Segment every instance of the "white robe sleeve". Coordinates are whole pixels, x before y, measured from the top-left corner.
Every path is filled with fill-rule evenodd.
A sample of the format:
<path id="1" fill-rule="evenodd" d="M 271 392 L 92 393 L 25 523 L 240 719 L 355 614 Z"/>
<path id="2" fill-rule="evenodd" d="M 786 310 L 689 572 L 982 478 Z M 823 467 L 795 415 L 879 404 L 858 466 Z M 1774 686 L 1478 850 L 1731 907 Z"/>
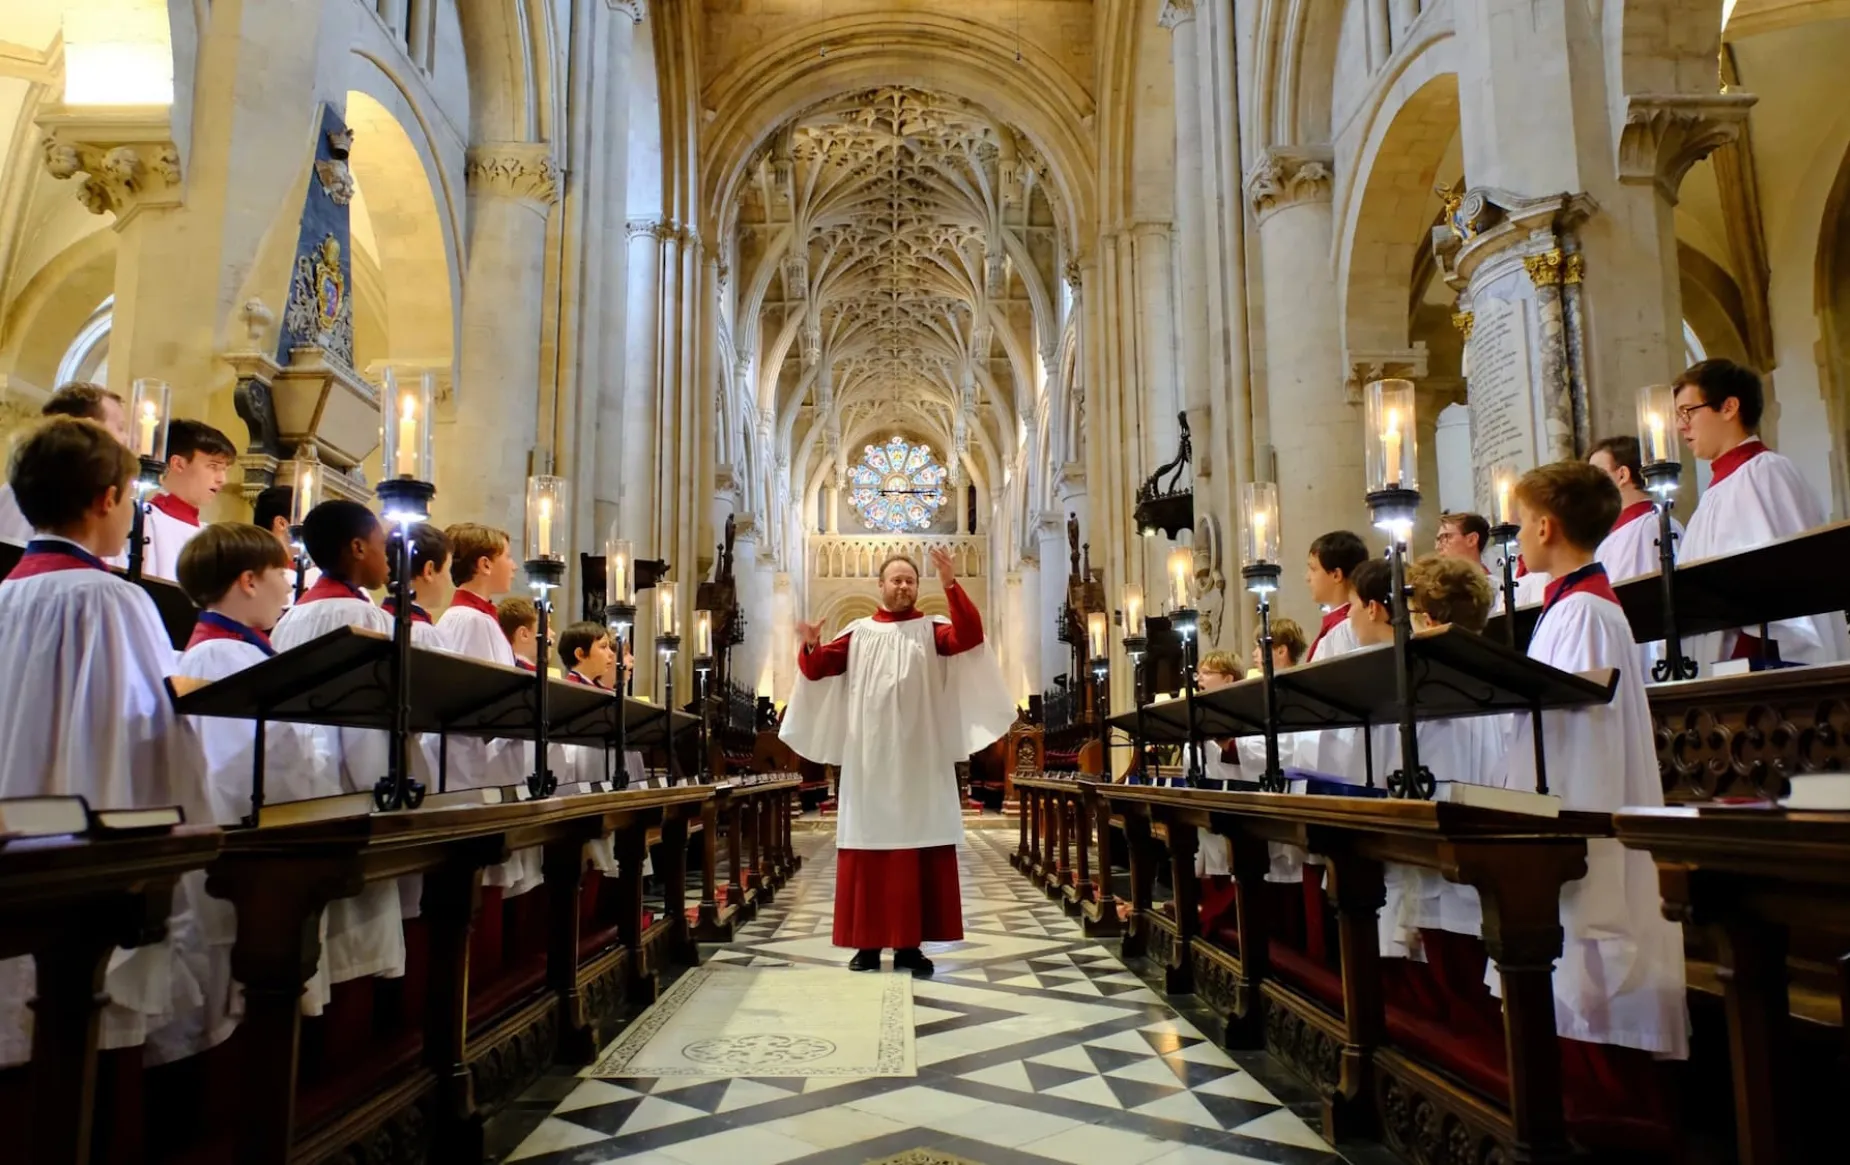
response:
<path id="1" fill-rule="evenodd" d="M 850 706 L 847 673 L 813 680 L 803 675 L 799 667 L 795 682 L 779 731 L 779 738 L 801 756 L 817 764 L 840 766 L 843 762 Z M 857 621 L 846 629 L 845 634 L 852 634 L 862 621 Z"/>
<path id="2" fill-rule="evenodd" d="M 329 734 L 310 725 L 270 722 L 265 724 L 265 802 L 280 803 L 337 795 L 342 791 L 338 766 Z M 214 717 L 190 717 L 204 749 L 206 763 L 205 796 L 212 807 L 214 819 L 221 825 L 236 825 L 248 813 L 255 756 L 255 726 L 251 721 Z M 236 640 L 210 640 L 187 650 L 177 665 L 178 674 L 213 681 L 223 680 L 263 661 L 266 657 L 256 646 Z"/>
<path id="3" fill-rule="evenodd" d="M 952 698 L 942 703 L 947 718 L 945 728 L 950 753 L 959 759 L 979 752 L 1007 734 L 1017 718 L 1018 710 L 986 636 L 984 641 L 976 647 L 945 657 L 947 691 Z M 950 624 L 950 619 L 939 616 L 932 618 L 935 624 Z"/>
<path id="4" fill-rule="evenodd" d="M 20 510 L 10 485 L 0 483 L 0 540 L 22 546 L 31 540 L 32 528 Z"/>

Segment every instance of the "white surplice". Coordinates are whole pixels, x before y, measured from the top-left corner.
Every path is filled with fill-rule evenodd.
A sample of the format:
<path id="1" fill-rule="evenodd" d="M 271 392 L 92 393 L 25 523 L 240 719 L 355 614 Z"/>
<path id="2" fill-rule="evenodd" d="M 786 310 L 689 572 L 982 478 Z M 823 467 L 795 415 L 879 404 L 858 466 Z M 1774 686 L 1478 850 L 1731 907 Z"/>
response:
<path id="1" fill-rule="evenodd" d="M 1543 601 L 1550 576 L 1545 573 L 1531 571 L 1515 579 L 1515 604 L 1518 609 L 1538 605 Z M 1492 580 L 1492 601 L 1490 612 L 1493 616 L 1503 611 L 1503 592 L 1499 577 Z"/>
<path id="2" fill-rule="evenodd" d="M 1648 852 L 1629 849 L 1613 838 L 1588 841 L 1586 877 L 1563 886 L 1560 909 L 1566 944 L 1553 978 L 1558 1034 L 1569 1038 L 1632 1047 L 1681 1059 L 1688 1055 L 1682 927 L 1662 917 L 1657 870 Z M 1584 592 L 1565 594 L 1543 617 L 1529 646 L 1528 656 L 1570 673 L 1610 668 L 1620 671 L 1613 701 L 1581 710 L 1544 713 L 1542 728 L 1548 787 L 1567 810 L 1609 813 L 1628 807 L 1664 805 L 1646 689 L 1635 669 L 1635 644 L 1621 607 L 1603 596 Z M 1535 789 L 1534 750 L 1529 716 L 1516 717 L 1509 749 L 1509 788 Z M 1487 977 L 1493 988 L 1501 989 L 1494 968 Z"/>
<path id="3" fill-rule="evenodd" d="M 94 809 L 180 806 L 191 823 L 212 820 L 203 789 L 204 760 L 198 738 L 175 712 L 166 682 L 177 658 L 153 602 L 142 589 L 102 570 L 76 568 L 0 581 L 0 654 L 16 664 L 0 674 L 0 797 L 83 795 Z M 177 887 L 167 940 L 113 953 L 104 984 L 112 1002 L 103 1010 L 101 1048 L 138 1046 L 172 1017 L 201 1006 L 200 986 L 175 948 L 196 932 L 189 894 Z M 30 1059 L 31 1021 L 27 1003 L 37 992 L 32 958 L 0 959 L 0 1068 Z"/>
<path id="4" fill-rule="evenodd" d="M 184 547 L 203 528 L 199 524 L 191 523 L 170 516 L 150 502 L 144 505 L 144 535 L 146 542 L 143 565 L 144 576 L 171 581 L 177 579 L 177 570 L 180 554 Z"/>
<path id="5" fill-rule="evenodd" d="M 33 532 L 31 525 L 20 510 L 12 488 L 10 484 L 0 484 L 0 540 L 22 547 L 31 539 Z"/>
<path id="6" fill-rule="evenodd" d="M 1769 450 L 1753 456 L 1702 493 L 1679 549 L 1679 564 L 1743 551 L 1811 530 L 1827 522 L 1826 509 L 1791 460 Z M 1850 660 L 1850 639 L 1842 612 L 1833 612 L 1771 623 L 1767 633 L 1778 642 L 1781 660 L 1788 663 L 1818 664 Z M 1738 638 L 1733 631 L 1693 637 L 1685 641 L 1685 653 L 1699 665 L 1730 658 Z M 1759 627 L 1743 629 L 1758 636 Z"/>
<path id="7" fill-rule="evenodd" d="M 1620 520 L 1598 547 L 1595 557 L 1606 570 L 1609 581 L 1614 584 L 1659 571 L 1661 519 L 1654 506 L 1647 512 L 1629 507 L 1621 513 Z M 1645 683 L 1652 683 L 1652 669 L 1663 656 L 1663 642 L 1659 640 L 1639 644 L 1638 665 Z M 1682 524 L 1672 517 L 1673 544 L 1680 548 L 1685 536 Z"/>
<path id="8" fill-rule="evenodd" d="M 452 737 L 449 743 L 449 778 L 447 786 L 450 790 L 524 785 L 533 767 L 532 745 L 523 741 Z M 438 640 L 446 651 L 458 655 L 511 668 L 518 667 L 511 645 L 495 616 L 455 601 L 436 622 Z M 484 870 L 483 885 L 502 887 L 504 900 L 522 895 L 543 884 L 543 855 L 540 846 L 514 851 L 507 862 Z"/>
<path id="9" fill-rule="evenodd" d="M 950 620 L 936 616 L 888 622 L 865 617 L 850 624 L 847 673 L 816 680 L 798 676 L 780 731 L 780 739 L 813 763 L 839 765 L 837 845 L 844 849 L 889 850 L 961 845 L 964 831 L 954 766 L 1005 735 L 1018 713 L 987 642 L 952 656 L 937 655 L 934 627 Z"/>
<path id="10" fill-rule="evenodd" d="M 334 900 L 327 908 L 325 949 L 329 979 L 334 983 L 375 975 L 394 978 L 404 974 L 405 950 L 400 890 L 393 881 L 368 884 L 358 896 Z M 319 598 L 299 603 L 284 612 L 270 638 L 279 652 L 287 651 L 335 630 L 348 627 L 392 635 L 392 618 L 364 596 Z M 388 770 L 389 737 L 379 729 L 318 729 L 328 750 L 339 758 L 340 790 L 349 793 L 370 793 Z"/>

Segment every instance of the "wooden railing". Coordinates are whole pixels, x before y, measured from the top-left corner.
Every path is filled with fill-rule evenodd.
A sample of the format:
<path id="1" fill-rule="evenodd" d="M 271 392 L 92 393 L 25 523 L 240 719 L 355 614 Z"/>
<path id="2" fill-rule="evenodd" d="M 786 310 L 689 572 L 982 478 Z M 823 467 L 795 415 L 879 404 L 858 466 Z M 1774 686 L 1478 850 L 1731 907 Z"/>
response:
<path id="1" fill-rule="evenodd" d="M 238 925 L 230 966 L 244 993 L 244 1016 L 230 1040 L 198 1058 L 223 1087 L 163 1092 L 180 1107 L 157 1114 L 168 1127 L 199 1129 L 198 1139 L 118 1159 L 248 1162 L 257 1165 L 352 1160 L 480 1161 L 484 1118 L 556 1062 L 586 1064 L 626 1017 L 655 998 L 663 971 L 698 959 L 690 916 L 724 900 L 735 916 L 770 900 L 797 866 L 788 821 L 798 784 L 788 778 L 732 785 L 647 788 L 496 804 L 429 803 L 418 811 L 317 816 L 313 802 L 290 806 L 289 823 L 226 831 L 185 829 L 163 838 L 60 849 L 0 847 L 0 954 L 35 953 L 54 980 L 40 1021 L 47 1041 L 28 1068 L 34 1096 L 23 1142 L 46 1147 L 31 1160 L 83 1162 L 83 1136 L 119 1113 L 87 1114 L 97 1032 L 71 1034 L 78 1020 L 90 1023 L 102 957 L 135 931 L 130 917 L 164 923 L 171 881 L 186 868 L 206 867 L 208 891 L 235 905 Z M 305 1022 L 299 1004 L 322 951 L 317 919 L 329 903 L 411 875 L 422 876 L 421 910 L 407 925 L 407 972 L 402 980 L 362 979 L 338 985 L 323 1017 Z M 530 846 L 543 851 L 544 886 L 510 902 L 482 884 L 483 870 Z M 585 843 L 610 836 L 621 873 L 611 880 L 585 868 Z M 685 892 L 690 833 L 701 834 L 701 910 L 689 912 Z M 643 861 L 652 852 L 664 904 L 660 918 L 644 911 Z M 727 844 L 734 893 L 718 889 L 717 846 Z M 165 1071 L 190 1067 L 186 1061 L 148 1072 L 150 1094 Z"/>
<path id="2" fill-rule="evenodd" d="M 918 564 L 922 575 L 929 573 L 929 554 L 932 549 L 943 548 L 951 551 L 956 561 L 956 572 L 962 578 L 978 578 L 987 575 L 987 539 L 979 535 L 809 535 L 807 549 L 809 578 L 824 580 L 855 579 L 875 579 L 881 564 L 893 555 L 906 555 Z"/>

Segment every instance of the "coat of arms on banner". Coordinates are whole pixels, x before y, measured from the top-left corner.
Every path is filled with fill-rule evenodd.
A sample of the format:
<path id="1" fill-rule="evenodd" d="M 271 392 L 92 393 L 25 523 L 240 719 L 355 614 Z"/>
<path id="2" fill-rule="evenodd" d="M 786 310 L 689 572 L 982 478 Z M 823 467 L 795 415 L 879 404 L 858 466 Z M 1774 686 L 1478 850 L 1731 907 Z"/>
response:
<path id="1" fill-rule="evenodd" d="M 284 320 L 286 330 L 300 341 L 322 348 L 350 367 L 353 359 L 353 334 L 352 313 L 342 264 L 340 242 L 329 233 L 309 252 L 298 257 Z"/>

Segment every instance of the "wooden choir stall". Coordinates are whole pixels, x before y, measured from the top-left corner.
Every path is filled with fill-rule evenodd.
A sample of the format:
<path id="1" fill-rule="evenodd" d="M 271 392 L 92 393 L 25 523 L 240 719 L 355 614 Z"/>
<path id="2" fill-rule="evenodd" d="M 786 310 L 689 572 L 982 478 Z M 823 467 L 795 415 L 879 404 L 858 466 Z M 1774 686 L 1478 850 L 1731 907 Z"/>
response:
<path id="1" fill-rule="evenodd" d="M 227 828 L 146 825 L 131 834 L 68 823 L 37 830 L 0 829 L 0 955 L 36 955 L 44 985 L 32 1062 L 0 1074 L 0 1111 L 31 1162 L 288 1163 L 480 1160 L 484 1119 L 555 1063 L 587 1064 L 623 1020 L 654 999 L 664 979 L 698 960 L 697 938 L 729 927 L 771 899 L 797 866 L 789 827 L 797 781 L 781 774 L 742 774 L 719 786 L 652 778 L 630 788 L 592 779 L 537 796 L 528 786 L 444 790 L 451 738 L 534 740 L 539 724 L 536 676 L 509 668 L 411 648 L 406 729 L 440 739 L 437 781 L 416 807 L 379 811 L 372 793 L 277 804 L 265 800 L 260 749 L 246 822 Z M 160 939 L 178 876 L 203 869 L 207 891 L 237 911 L 229 968 L 242 988 L 243 1013 L 230 1039 L 200 1055 L 142 1072 L 139 1048 L 97 1053 L 96 989 L 111 949 Z M 343 629 L 178 698 L 183 714 L 382 730 L 392 727 L 394 647 L 389 637 Z M 383 885 L 406 901 L 404 976 L 338 982 L 319 1017 L 303 1015 L 303 991 L 321 959 L 324 909 Z M 554 679 L 545 691 L 549 744 L 591 749 L 652 748 L 694 728 L 694 717 Z M 482 872 L 529 848 L 540 851 L 544 885 L 509 900 Z M 609 840 L 617 875 L 587 867 L 587 846 Z M 0 802 L 0 824 L 24 820 L 20 802 Z M 701 870 L 690 888 L 689 853 Z"/>

